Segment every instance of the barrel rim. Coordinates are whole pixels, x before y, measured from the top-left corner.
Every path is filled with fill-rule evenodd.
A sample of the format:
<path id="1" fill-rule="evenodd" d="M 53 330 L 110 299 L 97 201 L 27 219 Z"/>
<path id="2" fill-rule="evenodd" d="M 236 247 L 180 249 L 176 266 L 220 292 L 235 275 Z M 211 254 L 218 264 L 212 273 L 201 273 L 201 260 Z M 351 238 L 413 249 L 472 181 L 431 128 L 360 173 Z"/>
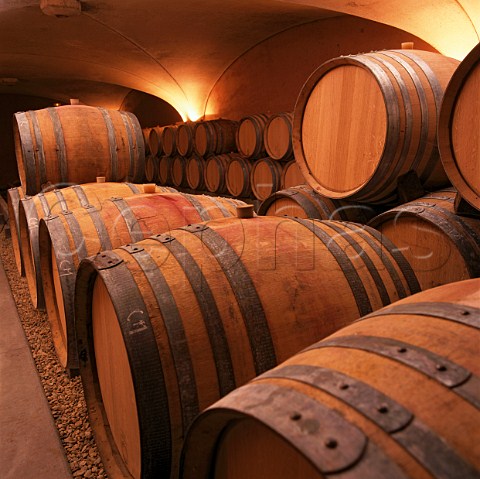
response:
<path id="1" fill-rule="evenodd" d="M 451 78 L 444 93 L 437 124 L 437 133 L 438 145 L 441 161 L 447 175 L 451 182 L 461 194 L 464 199 L 476 209 L 480 209 L 480 196 L 476 194 L 470 182 L 465 179 L 458 168 L 451 135 L 453 115 L 458 99 L 463 87 L 471 73 L 476 68 L 480 68 L 480 43 L 473 48 L 458 66 Z"/>

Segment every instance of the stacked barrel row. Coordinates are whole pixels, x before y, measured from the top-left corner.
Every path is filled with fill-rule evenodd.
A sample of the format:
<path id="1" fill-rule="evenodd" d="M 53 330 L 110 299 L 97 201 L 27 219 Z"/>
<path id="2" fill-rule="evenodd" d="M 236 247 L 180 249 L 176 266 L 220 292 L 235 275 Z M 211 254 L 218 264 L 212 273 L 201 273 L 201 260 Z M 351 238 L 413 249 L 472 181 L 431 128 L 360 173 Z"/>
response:
<path id="1" fill-rule="evenodd" d="M 179 188 L 187 188 L 195 192 L 205 191 L 216 194 L 225 194 L 240 198 L 254 198 L 262 200 L 279 189 L 303 183 L 303 178 L 293 158 L 292 141 L 292 113 L 280 113 L 275 115 L 258 114 L 243 118 L 238 122 L 224 119 L 195 122 L 189 122 L 144 130 L 144 136 L 148 134 L 150 154 L 146 157 L 146 179 L 162 185 L 169 185 Z"/>

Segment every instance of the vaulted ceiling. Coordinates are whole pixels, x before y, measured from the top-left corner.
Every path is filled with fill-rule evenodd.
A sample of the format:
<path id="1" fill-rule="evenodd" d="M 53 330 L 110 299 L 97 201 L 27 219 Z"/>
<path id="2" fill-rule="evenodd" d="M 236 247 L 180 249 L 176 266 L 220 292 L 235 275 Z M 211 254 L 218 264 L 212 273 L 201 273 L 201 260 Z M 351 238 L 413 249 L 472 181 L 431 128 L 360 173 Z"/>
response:
<path id="1" fill-rule="evenodd" d="M 352 15 L 396 27 L 423 39 L 442 53 L 461 60 L 480 40 L 480 0 L 474 0 L 161 0 L 89 0 L 81 2 L 81 15 L 64 18 L 45 15 L 40 8 L 40 0 L 0 0 L 0 93 L 18 93 L 56 98 L 63 102 L 75 97 L 89 104 L 101 104 L 110 108 L 118 108 L 129 91 L 135 89 L 160 97 L 175 107 L 184 116 L 197 117 L 202 111 L 210 91 L 225 70 L 243 54 L 265 40 L 293 27 L 339 15 Z M 48 0 L 59 4 L 63 0 Z"/>

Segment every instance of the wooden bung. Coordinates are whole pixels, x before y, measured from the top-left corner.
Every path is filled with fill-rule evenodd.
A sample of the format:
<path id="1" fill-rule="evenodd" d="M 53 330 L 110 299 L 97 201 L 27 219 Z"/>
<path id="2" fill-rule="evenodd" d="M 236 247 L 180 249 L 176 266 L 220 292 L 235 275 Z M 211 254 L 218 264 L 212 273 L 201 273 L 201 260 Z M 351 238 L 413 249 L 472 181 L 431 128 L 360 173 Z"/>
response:
<path id="1" fill-rule="evenodd" d="M 453 283 L 416 294 L 370 314 L 309 347 L 224 397 L 198 415 L 185 437 L 180 469 L 182 479 L 262 479 L 287 478 L 320 479 L 328 477 L 373 478 L 477 478 L 480 465 L 477 442 L 480 420 L 478 381 L 480 370 L 477 347 L 480 343 L 479 304 L 480 278 Z"/>
<path id="2" fill-rule="evenodd" d="M 143 187 L 144 193 L 155 193 L 157 189 L 157 188 L 156 184 L 152 183 L 148 183 L 150 184 L 144 184 Z"/>
<path id="3" fill-rule="evenodd" d="M 236 207 L 245 204 L 239 201 L 183 194 L 179 193 L 163 194 L 158 193 L 132 196 L 123 198 L 115 197 L 102 201 L 100 207 L 77 208 L 71 210 L 66 214 L 45 218 L 40 222 L 39 239 L 39 253 L 46 307 L 54 341 L 55 349 L 61 365 L 71 371 L 78 369 L 78 360 L 76 352 L 73 303 L 76 272 L 81 260 L 100 251 L 113 249 L 174 228 L 193 223 L 231 216 L 236 216 Z"/>
<path id="4" fill-rule="evenodd" d="M 240 218 L 244 219 L 253 218 L 254 216 L 254 209 L 253 205 L 243 205 L 241 206 L 237 206 L 237 217 Z"/>
<path id="5" fill-rule="evenodd" d="M 81 360 L 80 370 L 92 427 L 109 477 L 116 477 L 123 468 L 133 477 L 179 477 L 178 464 L 184 435 L 197 415 L 220 398 L 308 346 L 360 317 L 417 291 L 418 284 L 409 266 L 394 247 L 374 230 L 349 223 L 274 217 L 255 217 L 247 221 L 233 217 L 191 225 L 86 259 L 81 264 L 77 275 L 75 322 Z M 204 448 L 200 440 L 196 447 Z"/>

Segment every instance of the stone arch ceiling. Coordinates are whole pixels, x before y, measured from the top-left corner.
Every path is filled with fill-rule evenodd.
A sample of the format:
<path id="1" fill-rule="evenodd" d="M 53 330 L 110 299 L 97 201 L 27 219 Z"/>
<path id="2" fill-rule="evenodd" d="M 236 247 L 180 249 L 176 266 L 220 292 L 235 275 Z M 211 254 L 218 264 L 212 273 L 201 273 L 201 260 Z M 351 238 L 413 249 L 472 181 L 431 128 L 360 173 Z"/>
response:
<path id="1" fill-rule="evenodd" d="M 91 104 L 101 103 L 110 108 L 118 108 L 129 90 L 136 89 L 160 97 L 174 106 L 185 117 L 196 118 L 201 114 L 211 88 L 226 69 L 245 52 L 270 37 L 295 26 L 338 15 L 353 15 L 399 28 L 424 39 L 442 53 L 461 59 L 479 42 L 480 22 L 480 0 L 161 0 L 82 0 L 82 15 L 68 18 L 58 18 L 45 15 L 40 11 L 39 0 L 0 0 L 0 93 L 18 93 L 46 96 L 64 101 L 74 97 Z"/>

